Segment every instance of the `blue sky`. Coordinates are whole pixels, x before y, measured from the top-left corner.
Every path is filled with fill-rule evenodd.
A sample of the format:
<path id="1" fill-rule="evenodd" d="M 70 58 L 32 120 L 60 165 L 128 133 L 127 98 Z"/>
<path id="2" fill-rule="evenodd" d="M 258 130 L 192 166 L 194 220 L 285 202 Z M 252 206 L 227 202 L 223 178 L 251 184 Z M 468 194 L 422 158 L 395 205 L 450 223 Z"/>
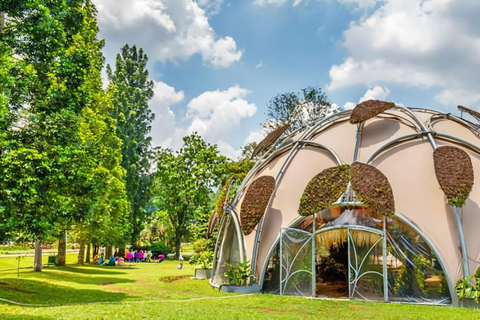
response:
<path id="1" fill-rule="evenodd" d="M 266 104 L 275 94 L 299 90 L 307 86 L 321 86 L 332 102 L 342 107 L 352 107 L 363 97 L 391 100 L 409 106 L 423 107 L 455 112 L 458 103 L 475 109 L 480 99 L 477 89 L 480 84 L 479 70 L 480 32 L 474 12 L 480 12 L 480 1 L 471 0 L 242 0 L 94 0 L 99 12 L 100 37 L 106 40 L 105 54 L 109 63 L 124 43 L 144 48 L 150 58 L 149 67 L 151 77 L 156 83 L 156 97 L 149 103 L 156 115 L 152 130 L 154 144 L 177 149 L 181 144 L 181 137 L 196 130 L 209 142 L 218 144 L 221 151 L 232 157 L 237 157 L 244 142 L 261 139 L 260 124 L 266 120 Z"/>

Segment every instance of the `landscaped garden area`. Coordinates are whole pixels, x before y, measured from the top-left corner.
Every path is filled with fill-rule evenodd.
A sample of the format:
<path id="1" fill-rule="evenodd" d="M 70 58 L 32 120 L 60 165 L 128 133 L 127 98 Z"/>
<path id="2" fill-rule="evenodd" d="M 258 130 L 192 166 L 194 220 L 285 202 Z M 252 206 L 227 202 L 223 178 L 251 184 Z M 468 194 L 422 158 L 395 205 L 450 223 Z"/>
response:
<path id="1" fill-rule="evenodd" d="M 132 263 L 122 267 L 105 267 L 89 264 L 83 266 L 74 264 L 77 255 L 67 255 L 67 265 L 63 267 L 45 267 L 42 273 L 34 273 L 31 268 L 22 270 L 17 278 L 16 261 L 14 257 L 0 258 L 0 295 L 1 301 L 0 317 L 4 319 L 93 318 L 112 318 L 118 316 L 126 318 L 155 318 L 170 319 L 193 318 L 201 319 L 238 318 L 248 319 L 255 318 L 269 319 L 274 318 L 317 318 L 394 319 L 462 319 L 480 317 L 480 311 L 448 307 L 374 303 L 365 303 L 354 301 L 336 301 L 282 296 L 258 293 L 246 296 L 232 293 L 226 293 L 212 288 L 206 280 L 191 279 L 193 267 L 186 263 L 181 270 L 177 269 L 178 261 L 166 261 L 162 263 Z"/>

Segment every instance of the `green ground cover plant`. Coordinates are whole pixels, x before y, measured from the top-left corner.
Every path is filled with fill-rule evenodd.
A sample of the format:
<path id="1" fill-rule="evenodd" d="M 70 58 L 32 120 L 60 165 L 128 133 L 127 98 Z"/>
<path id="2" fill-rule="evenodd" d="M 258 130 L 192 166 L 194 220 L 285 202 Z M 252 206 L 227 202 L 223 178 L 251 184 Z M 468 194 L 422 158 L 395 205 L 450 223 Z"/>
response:
<path id="1" fill-rule="evenodd" d="M 17 262 L 14 257 L 0 258 L 0 298 L 40 306 L 13 305 L 0 299 L 0 319 L 98 319 L 118 317 L 126 319 L 139 318 L 186 319 L 330 319 L 471 319 L 480 317 L 480 311 L 448 307 L 375 303 L 366 303 L 354 301 L 338 301 L 311 299 L 263 294 L 242 295 L 224 292 L 212 288 L 206 280 L 192 280 L 193 267 L 185 263 L 183 269 L 177 269 L 177 261 L 166 261 L 162 263 L 133 263 L 123 267 L 101 267 L 90 263 L 83 266 L 71 264 L 77 260 L 75 255 L 67 255 L 67 267 L 46 267 L 42 273 L 34 273 L 29 262 L 30 269 L 22 269 L 18 278 L 15 270 L 7 270 Z"/>

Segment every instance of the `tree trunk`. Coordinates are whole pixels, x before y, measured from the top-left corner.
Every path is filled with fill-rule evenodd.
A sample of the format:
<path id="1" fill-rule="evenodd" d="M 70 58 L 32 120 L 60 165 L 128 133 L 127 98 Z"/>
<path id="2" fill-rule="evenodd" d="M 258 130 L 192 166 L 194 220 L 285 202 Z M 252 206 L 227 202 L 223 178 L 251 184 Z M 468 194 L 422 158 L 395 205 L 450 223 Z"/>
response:
<path id="1" fill-rule="evenodd" d="M 119 248 L 119 257 L 125 257 L 125 247 L 121 247 L 123 248 Z"/>
<path id="2" fill-rule="evenodd" d="M 41 247 L 42 242 L 41 240 L 37 240 L 35 243 L 34 265 L 34 271 L 37 272 L 41 272 L 42 270 L 42 245 Z"/>
<path id="3" fill-rule="evenodd" d="M 94 257 L 99 254 L 99 247 L 96 245 L 94 245 L 93 253 L 93 257 Z"/>
<path id="4" fill-rule="evenodd" d="M 91 244 L 89 243 L 87 244 L 86 257 L 85 262 L 88 263 L 90 263 L 90 256 Z"/>
<path id="5" fill-rule="evenodd" d="M 176 250 L 175 255 L 175 259 L 179 259 L 180 255 L 181 243 L 181 233 L 177 231 L 174 233 L 176 233 L 175 248 Z"/>
<path id="6" fill-rule="evenodd" d="M 0 12 L 0 32 L 3 28 L 5 23 L 4 19 L 5 21 L 5 16 L 4 12 Z"/>
<path id="7" fill-rule="evenodd" d="M 60 235 L 58 243 L 58 251 L 56 265 L 59 266 L 65 266 L 66 260 L 66 244 L 65 233 L 64 233 Z"/>
<path id="8" fill-rule="evenodd" d="M 106 248 L 105 255 L 105 259 L 109 259 L 111 255 L 112 256 L 113 254 L 113 247 L 111 246 L 107 246 Z"/>
<path id="9" fill-rule="evenodd" d="M 78 257 L 78 264 L 84 264 L 85 252 L 85 242 L 86 241 L 82 240 L 80 242 L 80 247 Z"/>

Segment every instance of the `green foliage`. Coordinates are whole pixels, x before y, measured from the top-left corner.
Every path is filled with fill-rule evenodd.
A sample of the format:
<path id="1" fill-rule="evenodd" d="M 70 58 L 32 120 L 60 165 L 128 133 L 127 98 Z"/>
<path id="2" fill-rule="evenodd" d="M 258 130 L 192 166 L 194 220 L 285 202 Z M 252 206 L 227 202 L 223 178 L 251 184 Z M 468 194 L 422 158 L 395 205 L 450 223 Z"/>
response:
<path id="1" fill-rule="evenodd" d="M 451 206 L 461 207 L 463 206 L 471 191 L 474 183 L 474 175 L 473 166 L 469 155 L 462 149 L 452 146 L 441 146 L 435 150 L 433 155 L 434 161 L 435 173 L 438 181 Z"/>
<path id="2" fill-rule="evenodd" d="M 116 57 L 115 71 L 107 64 L 107 72 L 110 83 L 108 91 L 111 95 L 113 106 L 111 114 L 116 121 L 117 135 L 121 140 L 122 166 L 126 171 L 125 180 L 128 200 L 131 206 L 131 214 L 129 218 L 132 227 L 131 242 L 134 243 L 138 240 L 140 233 L 153 215 L 153 211 L 148 209 L 150 197 L 149 189 L 151 185 L 150 164 L 151 154 L 150 149 L 151 139 L 149 135 L 151 128 L 151 123 L 154 117 L 148 105 L 148 101 L 153 97 L 153 81 L 148 79 L 149 72 L 146 68 L 148 58 L 141 48 L 137 50 L 136 46 L 130 47 L 128 44 L 121 48 L 121 52 Z"/>
<path id="3" fill-rule="evenodd" d="M 392 189 L 390 184 L 384 174 L 374 167 L 369 165 L 358 162 L 354 162 L 350 167 L 352 189 L 354 190 L 357 197 L 376 212 L 386 216 L 391 215 L 395 213 L 395 203 Z"/>
<path id="4" fill-rule="evenodd" d="M 298 211 L 301 216 L 308 216 L 330 207 L 345 191 L 348 185 L 350 178 L 350 165 L 340 165 L 335 167 L 325 169 L 311 180 L 306 187 L 300 201 L 300 205 Z"/>
<path id="5" fill-rule="evenodd" d="M 219 155 L 216 145 L 207 144 L 199 135 L 195 133 L 184 138 L 184 145 L 177 153 L 167 149 L 159 150 L 156 159 L 157 168 L 151 190 L 153 197 L 153 202 L 158 210 L 166 211 L 175 231 L 175 239 L 176 255 L 179 256 L 182 237 L 186 235 L 188 228 L 199 216 L 199 212 L 206 212 L 201 208 L 208 208 L 213 187 L 217 187 L 220 183 L 225 167 L 226 157 Z"/>
<path id="6" fill-rule="evenodd" d="M 307 126 L 311 122 L 316 121 L 324 117 L 330 112 L 336 112 L 337 110 L 332 107 L 327 96 L 320 87 L 308 87 L 301 90 L 301 93 L 290 92 L 282 94 L 278 94 L 267 103 L 267 116 L 271 119 L 264 124 L 270 132 L 271 131 L 286 124 L 290 124 L 290 132 Z"/>
<path id="7" fill-rule="evenodd" d="M 151 245 L 135 246 L 130 247 L 130 251 L 136 250 L 140 251 L 141 250 L 147 251 L 152 250 L 153 256 L 153 257 L 157 257 L 160 254 L 166 255 L 165 256 L 171 252 L 171 249 L 166 245 L 164 241 L 161 241 L 157 242 L 153 242 L 149 244 Z"/>
<path id="8" fill-rule="evenodd" d="M 241 221 L 241 226 L 244 233 L 246 235 L 250 234 L 254 229 L 264 214 L 269 202 L 275 187 L 275 179 L 271 176 L 261 176 L 253 181 L 248 188 L 242 203 L 240 211 Z"/>
<path id="9" fill-rule="evenodd" d="M 478 268 L 475 274 L 458 280 L 455 286 L 456 292 L 459 298 L 461 299 L 465 298 L 474 299 L 477 304 L 479 302 L 480 294 L 480 268 Z"/>
<path id="10" fill-rule="evenodd" d="M 98 231 L 106 241 L 113 241 L 128 228 L 122 217 L 128 212 L 123 179 L 124 173 L 119 166 L 121 160 L 120 143 L 115 132 L 115 122 L 108 114 L 111 107 L 110 100 L 103 90 L 100 74 L 103 64 L 102 48 L 104 42 L 97 39 L 96 10 L 90 0 L 80 0 L 48 2 L 38 0 L 18 1 L 1 2 L 0 11 L 6 12 L 8 19 L 1 33 L 0 50 L 0 75 L 10 74 L 5 89 L 0 90 L 0 118 L 5 106 L 10 109 L 7 119 L 11 120 L 4 131 L 9 137 L 1 138 L 0 167 L 0 226 L 18 234 L 23 239 L 40 240 L 60 234 L 74 225 L 85 233 Z M 5 59 L 5 53 L 12 55 L 15 59 Z"/>
<path id="11" fill-rule="evenodd" d="M 212 266 L 214 250 L 214 242 L 210 239 L 199 239 L 193 243 L 194 254 L 189 261 L 190 264 L 200 266 L 204 269 L 208 269 Z"/>
<path id="12" fill-rule="evenodd" d="M 238 267 L 236 268 L 231 264 L 226 263 L 227 269 L 224 275 L 227 279 L 227 284 L 230 285 L 244 286 L 251 285 L 256 278 L 255 275 L 251 275 L 251 268 L 250 263 L 247 259 L 247 261 L 238 263 Z"/>

